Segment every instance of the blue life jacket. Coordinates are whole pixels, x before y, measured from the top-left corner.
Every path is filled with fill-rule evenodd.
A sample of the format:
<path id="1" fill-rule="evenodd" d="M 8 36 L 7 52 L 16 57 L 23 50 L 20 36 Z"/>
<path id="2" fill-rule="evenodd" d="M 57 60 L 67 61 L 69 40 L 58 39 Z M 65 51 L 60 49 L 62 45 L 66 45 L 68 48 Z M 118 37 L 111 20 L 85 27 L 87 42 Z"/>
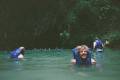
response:
<path id="1" fill-rule="evenodd" d="M 95 46 L 96 50 L 98 47 L 98 49 L 102 49 L 103 48 L 102 44 L 103 46 L 103 42 L 101 40 L 97 39 L 98 40 L 95 40 L 96 45 Z"/>
<path id="2" fill-rule="evenodd" d="M 21 52 L 22 51 L 18 48 L 16 49 L 11 52 L 10 53 L 10 57 L 12 58 L 16 58 L 16 60 Z"/>
<path id="3" fill-rule="evenodd" d="M 76 64 L 82 65 L 80 64 L 84 65 L 88 65 L 92 64 L 91 61 L 91 55 L 90 51 L 88 51 L 87 58 L 84 60 L 83 61 L 80 57 L 80 53 L 79 55 L 77 48 L 73 48 L 72 51 L 74 60 L 75 58 L 76 60 Z"/>

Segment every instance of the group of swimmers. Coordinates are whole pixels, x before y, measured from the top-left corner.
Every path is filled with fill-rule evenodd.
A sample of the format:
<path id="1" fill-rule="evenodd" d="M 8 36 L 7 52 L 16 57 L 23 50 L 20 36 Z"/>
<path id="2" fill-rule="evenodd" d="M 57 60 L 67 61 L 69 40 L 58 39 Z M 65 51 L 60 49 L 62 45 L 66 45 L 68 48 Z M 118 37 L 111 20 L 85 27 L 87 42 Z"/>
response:
<path id="1" fill-rule="evenodd" d="M 86 65 L 96 64 L 96 61 L 93 57 L 92 59 L 92 52 L 88 47 L 87 45 L 80 45 L 72 49 L 73 59 L 72 58 L 71 63 L 81 65 L 81 64 Z M 10 58 L 17 60 L 20 60 L 24 58 L 25 47 L 24 49 L 24 47 L 20 47 L 16 49 L 11 52 L 10 53 Z M 103 50 L 104 45 L 102 41 L 100 39 L 96 39 L 93 43 L 93 49 L 98 52 L 102 52 Z"/>

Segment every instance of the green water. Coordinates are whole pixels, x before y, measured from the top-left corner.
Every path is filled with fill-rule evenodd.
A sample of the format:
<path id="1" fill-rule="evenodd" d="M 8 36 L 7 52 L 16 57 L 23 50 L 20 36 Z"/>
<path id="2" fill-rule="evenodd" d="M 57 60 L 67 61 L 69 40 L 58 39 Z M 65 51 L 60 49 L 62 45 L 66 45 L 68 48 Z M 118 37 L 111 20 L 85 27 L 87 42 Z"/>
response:
<path id="1" fill-rule="evenodd" d="M 108 49 L 106 49 L 103 55 L 104 55 L 102 63 L 95 65 L 87 67 L 83 66 L 80 67 L 72 65 L 70 62 L 71 57 L 72 59 L 71 51 L 69 50 L 56 51 L 52 50 L 48 51 L 34 50 L 27 50 L 25 53 L 25 59 L 21 61 L 13 61 L 9 59 L 8 58 L 7 52 L 0 52 L 0 80 L 119 80 L 120 78 L 120 51 L 116 51 Z M 3 53 L 5 54 L 2 54 Z"/>

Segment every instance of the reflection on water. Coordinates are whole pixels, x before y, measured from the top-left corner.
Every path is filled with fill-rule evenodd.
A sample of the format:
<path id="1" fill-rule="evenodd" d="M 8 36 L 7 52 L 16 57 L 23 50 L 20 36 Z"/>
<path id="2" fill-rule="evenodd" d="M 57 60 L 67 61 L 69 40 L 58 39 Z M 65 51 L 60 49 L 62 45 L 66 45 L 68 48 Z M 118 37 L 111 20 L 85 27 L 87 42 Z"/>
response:
<path id="1" fill-rule="evenodd" d="M 96 63 L 97 61 L 96 65 L 96 69 L 97 67 L 99 71 L 100 71 L 104 70 L 101 68 L 103 68 L 104 60 L 104 52 L 96 52 L 96 56 L 95 54 L 96 58 Z"/>
<path id="2" fill-rule="evenodd" d="M 92 80 L 119 80 L 120 76 L 119 77 L 120 73 L 120 60 L 119 62 L 120 56 L 120 51 L 115 51 L 107 49 L 106 49 L 103 54 L 99 53 L 96 55 L 97 61 L 98 62 L 96 65 L 88 66 L 78 66 L 72 65 L 70 62 L 71 57 L 72 59 L 71 51 L 69 50 L 59 50 L 61 51 L 53 50 L 46 51 L 36 50 L 27 50 L 25 54 L 25 59 L 21 61 L 15 61 L 11 60 L 7 57 L 5 56 L 8 54 L 0 54 L 0 79 L 3 80 L 89 80 L 87 79 Z"/>

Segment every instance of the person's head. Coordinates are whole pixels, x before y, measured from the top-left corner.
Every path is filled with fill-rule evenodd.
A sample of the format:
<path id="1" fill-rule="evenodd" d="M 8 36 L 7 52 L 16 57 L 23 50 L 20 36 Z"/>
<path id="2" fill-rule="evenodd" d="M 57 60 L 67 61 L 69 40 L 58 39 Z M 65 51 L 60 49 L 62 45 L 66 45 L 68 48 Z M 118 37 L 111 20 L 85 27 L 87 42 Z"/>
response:
<path id="1" fill-rule="evenodd" d="M 85 45 L 82 45 L 77 48 L 81 58 L 84 59 L 88 58 L 87 57 L 88 52 L 89 48 Z"/>
<path id="2" fill-rule="evenodd" d="M 25 55 L 24 54 L 25 48 L 23 47 L 18 48 L 21 50 L 21 54 Z"/>
<path id="3" fill-rule="evenodd" d="M 98 40 L 100 38 L 96 37 L 95 36 L 95 40 Z"/>

